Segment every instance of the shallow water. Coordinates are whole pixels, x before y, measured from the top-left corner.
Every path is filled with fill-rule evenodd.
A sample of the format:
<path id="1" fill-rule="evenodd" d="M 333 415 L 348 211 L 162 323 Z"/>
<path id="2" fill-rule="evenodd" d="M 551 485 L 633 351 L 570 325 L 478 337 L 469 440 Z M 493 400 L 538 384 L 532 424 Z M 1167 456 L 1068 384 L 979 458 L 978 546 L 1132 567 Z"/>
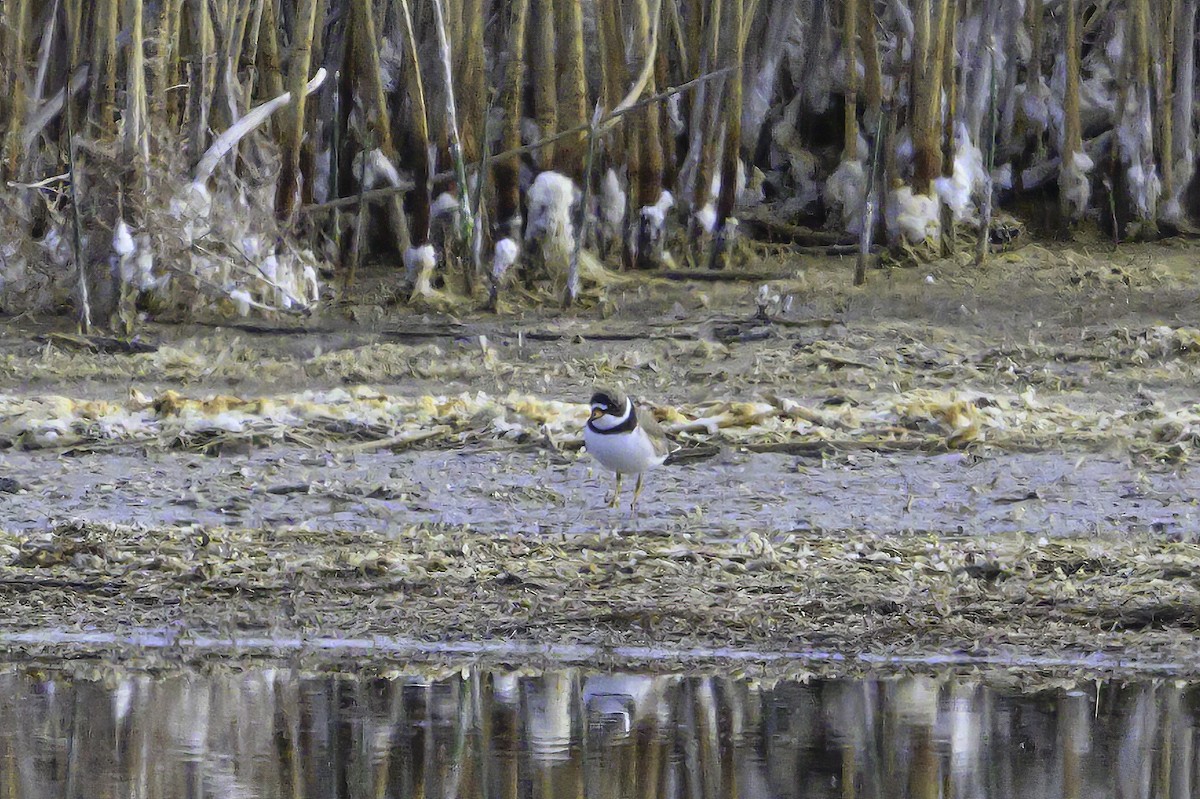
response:
<path id="1" fill-rule="evenodd" d="M 281 669 L 207 675 L 69 677 L 14 668 L 0 675 L 0 797 L 433 797 L 823 797 L 1187 797 L 1200 785 L 1194 752 L 1200 706 L 1195 688 L 1175 683 L 1090 683 L 1077 688 L 1015 686 L 1002 688 L 965 679 L 911 677 L 881 681 L 782 682 L 770 686 L 720 677 L 592 674 L 576 669 L 533 676 L 469 670 L 432 680 L 412 674 L 383 677 L 303 676 Z"/>

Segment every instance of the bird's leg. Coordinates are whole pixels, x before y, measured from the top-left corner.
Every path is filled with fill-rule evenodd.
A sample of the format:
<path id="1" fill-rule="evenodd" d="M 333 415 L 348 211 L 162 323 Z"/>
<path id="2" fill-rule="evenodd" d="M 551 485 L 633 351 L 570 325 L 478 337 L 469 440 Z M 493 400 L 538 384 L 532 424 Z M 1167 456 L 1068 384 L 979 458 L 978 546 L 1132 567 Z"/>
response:
<path id="1" fill-rule="evenodd" d="M 612 499 L 609 504 L 609 508 L 615 508 L 619 505 L 619 501 L 622 479 L 622 474 L 618 471 L 616 474 L 615 490 Z"/>
<path id="2" fill-rule="evenodd" d="M 631 505 L 631 519 L 636 520 L 637 514 L 637 505 L 638 499 L 643 487 L 644 473 L 639 473 L 637 479 Z"/>

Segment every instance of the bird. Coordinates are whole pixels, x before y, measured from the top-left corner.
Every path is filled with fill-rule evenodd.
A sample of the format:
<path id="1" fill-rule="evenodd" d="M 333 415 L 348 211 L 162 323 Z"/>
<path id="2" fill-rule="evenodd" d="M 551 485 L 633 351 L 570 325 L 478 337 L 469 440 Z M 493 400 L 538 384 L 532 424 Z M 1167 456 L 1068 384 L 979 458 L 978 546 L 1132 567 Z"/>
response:
<path id="1" fill-rule="evenodd" d="M 642 490 L 645 472 L 662 465 L 670 454 L 671 448 L 666 434 L 649 412 L 636 405 L 633 399 L 620 390 L 597 386 L 590 400 L 591 411 L 584 433 L 584 442 L 588 453 L 606 468 L 616 473 L 615 491 L 609 506 L 615 508 L 619 503 L 622 478 L 628 474 L 637 474 L 637 481 L 631 505 L 631 517 L 636 518 L 637 501 Z"/>

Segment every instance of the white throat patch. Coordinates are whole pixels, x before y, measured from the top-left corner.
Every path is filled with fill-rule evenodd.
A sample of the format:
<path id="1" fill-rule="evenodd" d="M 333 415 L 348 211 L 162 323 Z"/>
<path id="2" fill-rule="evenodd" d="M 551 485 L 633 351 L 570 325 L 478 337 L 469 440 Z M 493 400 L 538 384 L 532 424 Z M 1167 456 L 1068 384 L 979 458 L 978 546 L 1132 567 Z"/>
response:
<path id="1" fill-rule="evenodd" d="M 618 417 L 611 414 L 605 414 L 592 421 L 592 425 L 597 429 L 602 430 L 607 430 L 618 426 L 626 422 L 629 418 L 632 411 L 632 401 L 627 398 L 623 414 Z M 595 409 L 600 406 L 594 405 L 591 407 Z"/>

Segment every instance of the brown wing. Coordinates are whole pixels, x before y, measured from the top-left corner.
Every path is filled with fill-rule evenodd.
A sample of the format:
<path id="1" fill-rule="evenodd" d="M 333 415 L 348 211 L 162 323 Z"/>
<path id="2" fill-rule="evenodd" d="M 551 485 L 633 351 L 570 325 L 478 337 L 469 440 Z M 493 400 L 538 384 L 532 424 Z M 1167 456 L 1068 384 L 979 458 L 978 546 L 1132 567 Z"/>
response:
<path id="1" fill-rule="evenodd" d="M 638 425 L 643 429 L 652 441 L 655 452 L 660 455 L 665 456 L 671 452 L 671 445 L 666 433 L 661 427 L 654 417 L 652 411 L 635 404 L 635 410 Z"/>

